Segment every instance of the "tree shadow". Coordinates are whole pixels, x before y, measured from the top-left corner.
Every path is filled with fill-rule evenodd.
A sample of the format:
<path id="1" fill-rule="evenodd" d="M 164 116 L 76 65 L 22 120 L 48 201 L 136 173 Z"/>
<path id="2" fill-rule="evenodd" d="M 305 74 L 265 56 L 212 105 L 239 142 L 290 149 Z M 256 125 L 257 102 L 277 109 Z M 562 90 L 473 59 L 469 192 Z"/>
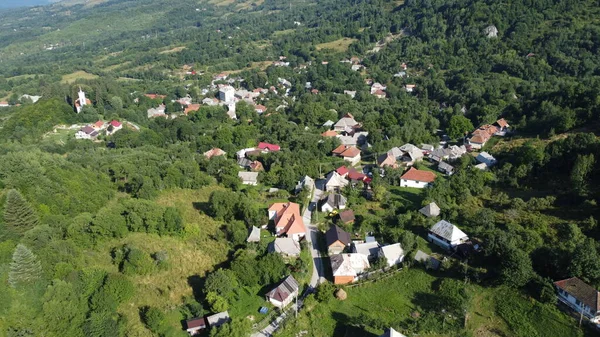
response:
<path id="1" fill-rule="evenodd" d="M 337 312 L 333 312 L 332 316 L 336 323 L 333 334 L 333 337 L 376 337 L 379 336 L 366 330 L 366 326 L 373 327 L 371 323 L 367 317 L 363 315 L 356 317 L 350 317 L 342 313 Z M 375 328 L 380 329 L 377 325 Z"/>
<path id="2" fill-rule="evenodd" d="M 194 298 L 197 302 L 202 303 L 203 299 L 203 291 L 205 282 L 205 278 L 203 278 L 198 275 L 193 275 L 188 277 L 187 281 L 188 285 L 192 288 Z"/>
<path id="3" fill-rule="evenodd" d="M 192 204 L 193 208 L 207 215 L 211 214 L 210 213 L 210 204 L 207 202 L 192 202 Z"/>

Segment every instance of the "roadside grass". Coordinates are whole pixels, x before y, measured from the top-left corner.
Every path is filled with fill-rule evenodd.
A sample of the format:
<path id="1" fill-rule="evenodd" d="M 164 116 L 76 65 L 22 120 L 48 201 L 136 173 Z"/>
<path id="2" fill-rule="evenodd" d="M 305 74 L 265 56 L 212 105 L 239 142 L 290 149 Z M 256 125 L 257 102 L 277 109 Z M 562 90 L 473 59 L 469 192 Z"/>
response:
<path id="1" fill-rule="evenodd" d="M 336 337 L 349 336 L 380 336 L 383 332 L 383 328 L 392 327 L 409 336 L 413 327 L 411 315 L 414 311 L 424 314 L 425 308 L 431 305 L 428 301 L 436 299 L 435 283 L 445 276 L 442 272 L 430 273 L 416 267 L 407 268 L 388 278 L 358 286 L 345 288 L 348 295 L 346 301 L 338 301 L 332 297 L 329 301 L 314 304 L 301 312 L 296 320 L 290 320 L 276 336 L 295 337 L 299 331 L 308 331 L 308 335 L 318 337 L 332 336 Z M 544 336 L 579 337 L 584 335 L 577 327 L 576 321 L 558 311 L 554 305 L 545 305 L 523 296 L 515 290 L 507 288 L 484 288 L 478 285 L 473 285 L 474 295 L 467 313 L 467 329 L 474 336 L 488 337 L 499 336 Z M 458 336 L 460 332 L 453 334 L 445 334 L 433 331 L 418 334 L 431 337 L 454 335 Z M 456 317 L 458 326 L 462 326 L 463 317 Z"/>
<path id="2" fill-rule="evenodd" d="M 340 39 L 325 43 L 317 44 L 315 49 L 319 50 L 330 49 L 339 52 L 345 52 L 348 48 L 353 42 L 357 41 L 356 39 L 344 37 Z"/>
<path id="3" fill-rule="evenodd" d="M 70 74 L 63 75 L 62 78 L 61 83 L 66 84 L 70 84 L 80 79 L 89 80 L 98 78 L 99 76 L 94 74 L 88 73 L 84 71 L 77 71 Z"/>

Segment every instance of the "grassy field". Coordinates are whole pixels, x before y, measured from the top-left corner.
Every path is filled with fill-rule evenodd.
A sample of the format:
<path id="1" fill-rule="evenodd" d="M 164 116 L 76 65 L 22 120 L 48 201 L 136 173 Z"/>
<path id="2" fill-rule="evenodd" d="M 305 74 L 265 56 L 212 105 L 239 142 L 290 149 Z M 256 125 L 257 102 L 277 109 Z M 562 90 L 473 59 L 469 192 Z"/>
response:
<path id="1" fill-rule="evenodd" d="M 74 82 L 80 79 L 88 80 L 90 79 L 94 79 L 98 78 L 98 76 L 94 74 L 88 73 L 84 71 L 77 71 L 70 74 L 64 75 L 63 74 L 61 82 L 65 84 L 69 84 Z"/>
<path id="2" fill-rule="evenodd" d="M 164 51 L 159 52 L 159 54 L 167 54 L 174 53 L 182 51 L 188 47 L 183 46 L 179 46 L 166 50 L 162 50 Z"/>
<path id="3" fill-rule="evenodd" d="M 358 41 L 356 39 L 348 38 L 344 37 L 344 38 L 329 42 L 325 43 L 317 44 L 316 47 L 317 50 L 330 49 L 339 52 L 343 52 L 347 50 L 350 45 L 351 44 L 356 41 Z"/>
<path id="4" fill-rule="evenodd" d="M 193 296 L 199 291 L 197 279 L 203 277 L 216 266 L 226 261 L 229 248 L 226 242 L 216 240 L 215 236 L 222 224 L 203 214 L 202 210 L 207 202 L 211 192 L 221 187 L 210 186 L 197 190 L 184 190 L 180 189 L 165 191 L 158 197 L 158 202 L 163 205 L 176 207 L 181 211 L 185 225 L 185 233 L 183 237 L 167 236 L 159 236 L 155 234 L 137 233 L 132 233 L 121 239 L 115 239 L 105 242 L 86 254 L 86 265 L 93 265 L 109 271 L 117 272 L 117 267 L 112 264 L 110 251 L 114 248 L 126 244 L 134 246 L 150 254 L 164 250 L 169 256 L 169 268 L 164 270 L 157 270 L 148 275 L 139 275 L 130 277 L 137 289 L 136 296 L 128 303 L 123 304 L 119 311 L 127 317 L 129 336 L 148 336 L 149 332 L 139 319 L 139 308 L 145 306 L 157 307 L 168 313 L 169 324 L 179 329 L 182 316 L 176 308 L 182 304 L 184 298 Z"/>
<path id="5" fill-rule="evenodd" d="M 329 302 L 316 303 L 302 311 L 297 320 L 291 320 L 277 336 L 288 337 L 295 337 L 299 331 L 308 331 L 308 336 L 322 337 L 363 336 L 375 337 L 383 334 L 383 329 L 390 326 L 409 337 L 416 321 L 427 319 L 427 307 L 435 301 L 436 285 L 443 273 L 433 274 L 416 267 L 400 271 L 396 275 L 376 282 L 346 289 L 348 296 L 344 302 L 332 298 Z M 502 288 L 484 288 L 471 284 L 474 294 L 468 313 L 466 324 L 468 330 L 478 337 L 527 336 L 521 333 L 529 330 L 529 336 L 559 336 L 563 337 L 584 335 L 577 329 L 577 322 L 560 312 L 552 305 L 543 305 L 519 295 L 516 291 Z M 425 327 L 431 330 L 418 336 L 456 336 L 461 333 L 446 332 L 442 334 L 433 327 Z M 458 327 L 463 327 L 464 317 L 450 317 L 445 324 L 453 324 Z M 414 320 L 410 315 L 417 311 L 422 317 Z M 527 322 L 527 330 L 521 326 Z"/>

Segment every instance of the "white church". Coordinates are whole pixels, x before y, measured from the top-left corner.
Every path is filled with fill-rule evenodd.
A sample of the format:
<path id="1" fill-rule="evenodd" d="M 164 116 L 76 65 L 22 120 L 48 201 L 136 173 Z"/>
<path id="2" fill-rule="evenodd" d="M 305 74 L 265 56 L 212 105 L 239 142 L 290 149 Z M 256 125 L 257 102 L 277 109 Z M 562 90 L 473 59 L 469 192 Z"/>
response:
<path id="1" fill-rule="evenodd" d="M 84 92 L 82 90 L 80 86 L 78 94 L 78 98 L 75 102 L 75 106 L 77 113 L 80 113 L 83 108 L 83 106 L 87 105 L 91 105 L 91 100 L 87 99 Z"/>

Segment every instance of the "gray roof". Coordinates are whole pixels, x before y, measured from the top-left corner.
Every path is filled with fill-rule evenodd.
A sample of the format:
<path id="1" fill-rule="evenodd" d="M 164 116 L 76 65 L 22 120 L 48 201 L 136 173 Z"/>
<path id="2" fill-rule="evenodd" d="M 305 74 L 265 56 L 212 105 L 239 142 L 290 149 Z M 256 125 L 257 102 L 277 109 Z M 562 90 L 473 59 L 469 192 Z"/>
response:
<path id="1" fill-rule="evenodd" d="M 354 253 L 358 253 L 364 255 L 368 257 L 374 257 L 378 255 L 379 247 L 379 246 L 378 242 L 374 241 L 375 242 L 367 242 L 353 245 L 352 250 Z"/>
<path id="2" fill-rule="evenodd" d="M 419 249 L 415 255 L 414 259 L 419 262 L 426 263 L 428 268 L 435 270 L 439 269 L 440 265 L 441 267 L 441 262 L 438 260 L 432 257 L 420 250 Z"/>
<path id="3" fill-rule="evenodd" d="M 227 310 L 207 317 L 206 319 L 208 322 L 210 327 L 217 327 L 229 322 L 230 318 Z"/>
<path id="4" fill-rule="evenodd" d="M 285 301 L 288 297 L 299 289 L 299 285 L 297 281 L 292 277 L 294 276 L 289 275 L 275 288 L 269 292 L 266 296 L 281 302 Z"/>
<path id="5" fill-rule="evenodd" d="M 399 242 L 394 244 L 392 244 L 380 247 L 380 250 L 384 257 L 389 260 L 397 260 L 402 256 L 404 255 L 404 252 Z"/>
<path id="6" fill-rule="evenodd" d="M 349 233 L 345 231 L 337 225 L 332 225 L 329 229 L 325 234 L 327 245 L 329 246 L 337 241 L 338 241 L 342 242 L 345 246 L 351 243 L 351 237 Z"/>
<path id="7" fill-rule="evenodd" d="M 454 225 L 445 220 L 441 220 L 435 224 L 429 231 L 451 242 L 465 238 L 467 238 L 467 234 Z"/>
<path id="8" fill-rule="evenodd" d="M 345 208 L 347 202 L 346 198 L 342 195 L 338 193 L 333 193 L 327 195 L 321 199 L 322 204 L 327 204 L 333 208 Z"/>
<path id="9" fill-rule="evenodd" d="M 245 157 L 241 158 L 239 158 L 237 162 L 240 167 L 247 168 L 251 166 L 249 165 L 253 162 L 252 161 Z"/>
<path id="10" fill-rule="evenodd" d="M 292 238 L 276 238 L 274 242 L 269 245 L 269 252 L 273 252 L 277 253 L 291 256 L 295 256 L 300 254 L 301 250 L 299 243 Z"/>
<path id="11" fill-rule="evenodd" d="M 443 172 L 447 173 L 451 173 L 454 171 L 454 167 L 451 165 L 443 161 L 440 161 L 438 164 L 438 169 Z"/>
<path id="12" fill-rule="evenodd" d="M 439 207 L 435 202 L 431 202 L 431 203 L 420 209 L 419 212 L 423 214 L 428 217 L 434 217 L 439 216 L 440 212 L 440 208 Z"/>
<path id="13" fill-rule="evenodd" d="M 250 230 L 249 237 L 248 235 L 247 242 L 259 242 L 260 240 L 260 230 L 258 227 L 252 226 Z"/>
<path id="14" fill-rule="evenodd" d="M 246 182 L 257 182 L 258 174 L 258 172 L 238 172 L 238 177 L 242 179 L 242 181 Z"/>

